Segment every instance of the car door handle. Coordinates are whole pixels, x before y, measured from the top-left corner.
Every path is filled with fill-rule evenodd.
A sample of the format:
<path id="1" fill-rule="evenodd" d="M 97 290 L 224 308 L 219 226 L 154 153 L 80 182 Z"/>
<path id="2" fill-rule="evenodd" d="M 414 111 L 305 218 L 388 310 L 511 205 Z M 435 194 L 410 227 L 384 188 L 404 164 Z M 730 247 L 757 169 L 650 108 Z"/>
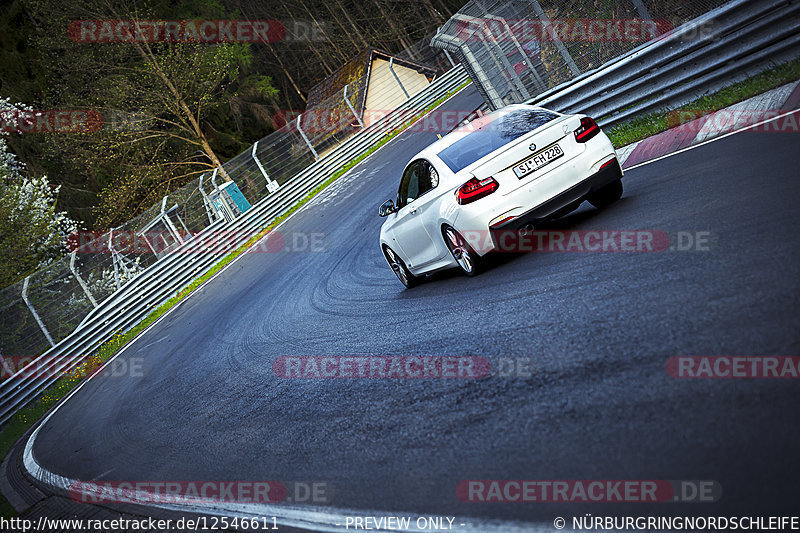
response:
<path id="1" fill-rule="evenodd" d="M 409 213 L 412 214 L 416 214 L 417 210 L 417 208 L 416 207 L 413 207 L 409 208 Z"/>

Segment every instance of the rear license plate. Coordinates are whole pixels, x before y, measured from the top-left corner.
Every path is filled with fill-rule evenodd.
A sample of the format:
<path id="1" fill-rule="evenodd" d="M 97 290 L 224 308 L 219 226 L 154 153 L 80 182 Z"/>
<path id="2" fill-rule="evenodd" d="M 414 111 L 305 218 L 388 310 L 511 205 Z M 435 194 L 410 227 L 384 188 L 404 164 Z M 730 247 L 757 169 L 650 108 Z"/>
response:
<path id="1" fill-rule="evenodd" d="M 564 152 L 558 144 L 553 144 L 522 162 L 513 166 L 513 171 L 518 178 L 523 178 L 563 156 Z"/>

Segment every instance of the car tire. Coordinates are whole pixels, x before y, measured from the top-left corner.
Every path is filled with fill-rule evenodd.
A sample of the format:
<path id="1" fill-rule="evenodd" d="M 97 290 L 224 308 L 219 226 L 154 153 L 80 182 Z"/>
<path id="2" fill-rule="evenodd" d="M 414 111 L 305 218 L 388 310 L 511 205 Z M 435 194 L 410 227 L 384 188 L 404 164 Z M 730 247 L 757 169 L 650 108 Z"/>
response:
<path id="1" fill-rule="evenodd" d="M 450 226 L 444 226 L 442 232 L 445 243 L 463 273 L 469 276 L 474 276 L 480 273 L 484 265 L 484 259 L 480 257 L 459 232 Z"/>
<path id="2" fill-rule="evenodd" d="M 409 271 L 404 262 L 392 249 L 387 246 L 384 246 L 384 254 L 387 261 L 400 282 L 407 288 L 411 288 L 415 286 L 419 283 L 419 278 L 415 276 Z"/>
<path id="3" fill-rule="evenodd" d="M 619 179 L 591 193 L 587 196 L 587 200 L 596 208 L 601 209 L 615 202 L 620 199 L 623 193 L 623 187 L 621 179 Z"/>

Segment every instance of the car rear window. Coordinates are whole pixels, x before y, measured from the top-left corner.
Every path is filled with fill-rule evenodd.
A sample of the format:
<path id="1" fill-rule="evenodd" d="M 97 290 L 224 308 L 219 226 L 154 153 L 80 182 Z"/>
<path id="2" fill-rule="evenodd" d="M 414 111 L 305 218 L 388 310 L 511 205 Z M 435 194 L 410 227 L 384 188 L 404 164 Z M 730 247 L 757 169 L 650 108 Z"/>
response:
<path id="1" fill-rule="evenodd" d="M 543 110 L 515 110 L 510 112 L 498 114 L 440 152 L 438 156 L 454 173 L 459 171 L 504 145 L 537 128 L 553 120 L 559 116 L 554 113 Z M 462 131 L 475 127 L 467 124 Z M 471 124 L 479 123 L 481 118 Z"/>

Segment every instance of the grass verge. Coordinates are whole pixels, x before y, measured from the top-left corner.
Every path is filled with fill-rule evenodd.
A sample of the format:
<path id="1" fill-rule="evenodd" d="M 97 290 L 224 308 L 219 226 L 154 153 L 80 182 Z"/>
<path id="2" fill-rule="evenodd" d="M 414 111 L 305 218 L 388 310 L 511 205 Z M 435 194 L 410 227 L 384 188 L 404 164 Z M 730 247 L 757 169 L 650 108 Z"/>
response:
<path id="1" fill-rule="evenodd" d="M 401 133 L 420 118 L 441 104 L 470 83 L 466 82 L 422 110 L 410 116 L 409 119 L 383 137 L 366 151 L 344 165 L 283 214 L 269 222 L 267 226 L 259 231 L 246 242 L 220 260 L 205 273 L 197 278 L 128 331 L 115 334 L 111 339 L 101 344 L 95 354 L 89 356 L 77 367 L 65 375 L 44 391 L 38 400 L 18 411 L 6 424 L 0 434 L 0 457 L 5 457 L 12 446 L 31 427 L 84 379 L 96 371 L 116 353 L 174 306 L 212 277 L 263 237 L 345 173 Z M 15 516 L 16 512 L 6 499 L 0 493 L 0 516 L 6 517 Z"/>
<path id="2" fill-rule="evenodd" d="M 703 96 L 675 110 L 654 112 L 646 115 L 640 116 L 626 123 L 608 130 L 607 134 L 616 149 L 667 130 L 677 125 L 673 119 L 682 111 L 693 120 L 702 116 L 742 101 L 790 82 L 800 79 L 800 58 L 772 68 L 754 76 L 708 95 Z"/>

